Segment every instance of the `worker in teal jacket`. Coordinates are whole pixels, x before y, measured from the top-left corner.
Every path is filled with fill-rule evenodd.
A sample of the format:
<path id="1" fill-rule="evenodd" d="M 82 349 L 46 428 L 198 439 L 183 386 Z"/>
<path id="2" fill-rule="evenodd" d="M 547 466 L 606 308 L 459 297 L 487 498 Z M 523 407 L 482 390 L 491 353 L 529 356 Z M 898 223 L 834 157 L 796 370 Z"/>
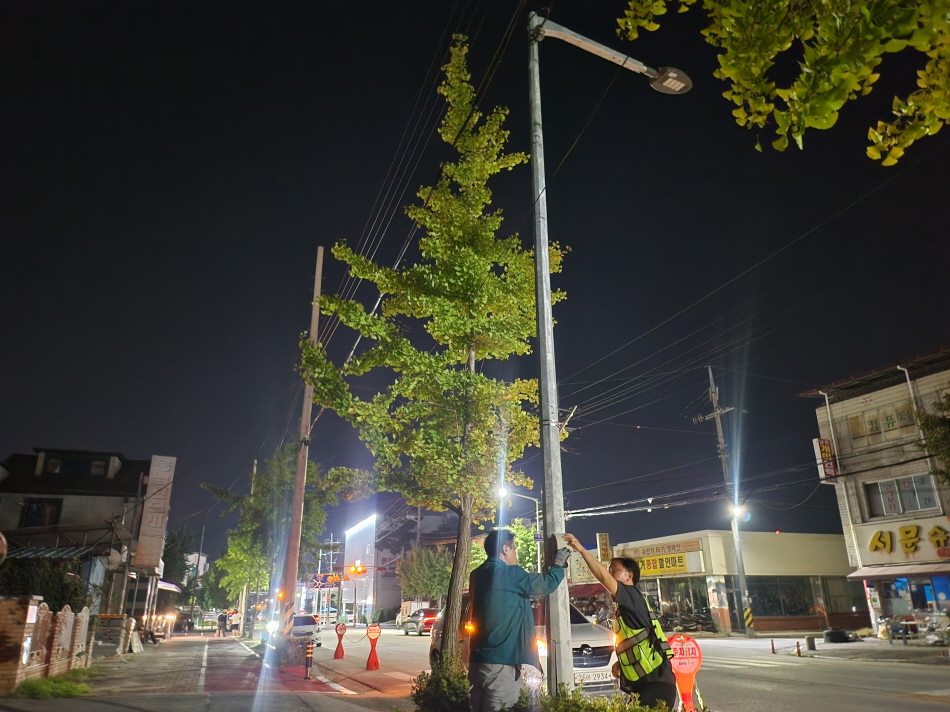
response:
<path id="1" fill-rule="evenodd" d="M 566 547 L 556 553 L 554 565 L 545 573 L 529 573 L 517 564 L 517 551 L 512 531 L 496 528 L 486 538 L 484 544 L 488 559 L 471 573 L 469 588 L 471 599 L 471 627 L 469 670 L 471 712 L 491 712 L 514 705 L 518 701 L 524 682 L 523 664 L 539 667 L 535 625 L 530 600 L 551 594 L 565 578 L 564 569 L 571 552 Z"/>

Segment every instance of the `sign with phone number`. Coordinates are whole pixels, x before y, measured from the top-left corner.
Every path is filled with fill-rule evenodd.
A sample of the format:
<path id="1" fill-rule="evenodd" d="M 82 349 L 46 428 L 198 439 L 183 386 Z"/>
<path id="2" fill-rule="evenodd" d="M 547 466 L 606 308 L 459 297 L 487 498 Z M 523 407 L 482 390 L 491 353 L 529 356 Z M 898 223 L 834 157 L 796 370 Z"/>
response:
<path id="1" fill-rule="evenodd" d="M 688 571 L 685 553 L 645 557 L 636 559 L 642 574 L 664 574 L 685 573 Z"/>

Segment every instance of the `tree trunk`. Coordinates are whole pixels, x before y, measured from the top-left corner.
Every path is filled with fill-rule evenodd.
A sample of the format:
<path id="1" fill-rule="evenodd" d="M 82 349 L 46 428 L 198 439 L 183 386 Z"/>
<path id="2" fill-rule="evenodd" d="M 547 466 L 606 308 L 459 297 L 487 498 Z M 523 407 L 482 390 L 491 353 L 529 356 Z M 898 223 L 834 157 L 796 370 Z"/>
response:
<path id="1" fill-rule="evenodd" d="M 462 607 L 462 594 L 467 587 L 467 572 L 471 542 L 471 532 L 473 501 L 472 495 L 464 495 L 461 500 L 457 541 L 448 593 L 448 602 L 444 624 L 441 651 L 443 657 L 453 656 L 458 653 L 458 632 L 460 628 Z"/>

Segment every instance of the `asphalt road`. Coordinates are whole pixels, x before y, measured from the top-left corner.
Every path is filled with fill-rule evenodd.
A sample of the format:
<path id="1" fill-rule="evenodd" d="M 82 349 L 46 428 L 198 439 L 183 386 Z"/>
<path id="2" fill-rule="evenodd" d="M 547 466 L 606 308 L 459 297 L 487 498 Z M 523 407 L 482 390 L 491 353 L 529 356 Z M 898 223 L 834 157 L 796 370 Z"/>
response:
<path id="1" fill-rule="evenodd" d="M 394 707 L 409 708 L 408 681 L 426 667 L 429 637 L 403 636 L 387 630 L 379 642 L 380 671 L 364 670 L 369 647 L 361 629 L 347 632 L 345 660 L 334 660 L 335 635 L 324 631 L 324 646 L 314 654 L 320 677 L 334 686 L 297 680 L 299 671 L 289 671 L 293 681 L 283 681 L 261 670 L 249 652 L 235 641 L 186 640 L 159 647 L 160 655 L 119 664 L 111 674 L 122 681 L 96 693 L 110 696 L 68 700 L 29 701 L 0 698 L 0 712 L 271 712 L 392 712 Z M 714 712 L 904 712 L 950 710 L 950 666 L 795 657 L 786 653 L 795 647 L 780 648 L 778 655 L 769 654 L 768 641 L 705 639 L 701 641 L 704 658 L 697 682 L 707 703 Z"/>
<path id="2" fill-rule="evenodd" d="M 706 639 L 701 642 L 704 660 L 696 681 L 708 706 L 716 712 L 811 712 L 879 712 L 945 710 L 950 709 L 950 666 L 944 666 L 799 657 L 782 652 L 776 655 L 768 654 L 767 642 L 749 646 L 745 640 Z"/>

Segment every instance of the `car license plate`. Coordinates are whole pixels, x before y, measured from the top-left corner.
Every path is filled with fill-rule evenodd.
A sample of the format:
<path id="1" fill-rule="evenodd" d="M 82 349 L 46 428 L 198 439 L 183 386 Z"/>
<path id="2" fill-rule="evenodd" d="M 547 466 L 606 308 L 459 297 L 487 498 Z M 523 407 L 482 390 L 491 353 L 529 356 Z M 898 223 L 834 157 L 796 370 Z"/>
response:
<path id="1" fill-rule="evenodd" d="M 594 682 L 605 682 L 614 680 L 612 674 L 608 669 L 604 671 L 580 672 L 575 672 L 574 677 L 575 684 L 589 683 Z"/>

